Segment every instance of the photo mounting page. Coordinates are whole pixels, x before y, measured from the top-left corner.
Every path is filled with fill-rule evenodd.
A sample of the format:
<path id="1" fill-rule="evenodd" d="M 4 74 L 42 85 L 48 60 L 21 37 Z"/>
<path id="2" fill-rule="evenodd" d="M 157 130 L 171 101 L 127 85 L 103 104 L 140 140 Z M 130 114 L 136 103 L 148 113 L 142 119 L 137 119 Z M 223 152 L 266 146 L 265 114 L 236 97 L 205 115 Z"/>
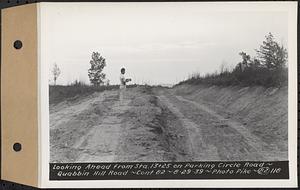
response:
<path id="1" fill-rule="evenodd" d="M 40 78 L 41 108 L 41 187 L 48 187 L 238 187 L 297 187 L 297 80 L 296 76 L 297 66 L 297 2 L 234 2 L 211 3 L 203 2 L 152 2 L 102 3 L 39 3 L 40 54 L 39 61 L 41 74 Z"/>

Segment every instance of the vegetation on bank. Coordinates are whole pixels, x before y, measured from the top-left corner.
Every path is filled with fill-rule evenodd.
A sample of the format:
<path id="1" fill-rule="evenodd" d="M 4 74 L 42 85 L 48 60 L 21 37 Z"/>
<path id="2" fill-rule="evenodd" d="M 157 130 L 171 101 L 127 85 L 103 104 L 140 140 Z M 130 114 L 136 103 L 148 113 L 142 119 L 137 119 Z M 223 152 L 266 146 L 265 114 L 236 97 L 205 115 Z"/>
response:
<path id="1" fill-rule="evenodd" d="M 49 103 L 51 104 L 55 104 L 68 100 L 76 100 L 77 97 L 81 97 L 90 95 L 94 93 L 95 92 L 101 92 L 105 90 L 109 90 L 118 89 L 120 85 L 101 85 L 103 86 L 88 85 L 80 81 L 75 80 L 72 84 L 68 85 L 49 85 Z M 129 85 L 128 88 L 134 87 L 137 85 Z"/>
<path id="2" fill-rule="evenodd" d="M 99 87 L 93 86 L 83 85 L 79 86 L 71 85 L 66 86 L 60 85 L 50 85 L 49 88 L 49 103 L 52 104 L 56 104 L 60 102 L 62 102 L 66 100 L 70 100 L 74 99 L 74 100 L 78 97 L 88 96 L 89 95 L 94 93 L 95 92 L 101 92 L 105 90 L 117 89 L 118 87 L 117 85 L 105 86 L 97 86 Z"/>
<path id="3" fill-rule="evenodd" d="M 219 72 L 216 72 L 211 74 L 207 74 L 203 76 L 199 73 L 191 75 L 188 79 L 181 82 L 177 85 L 184 84 L 204 84 L 213 85 L 228 86 L 233 85 L 250 86 L 257 85 L 267 87 L 278 87 L 287 86 L 288 82 L 288 78 L 287 57 L 288 56 L 286 48 L 285 48 L 274 40 L 274 36 L 270 33 L 269 33 L 259 48 L 255 50 L 257 53 L 257 57 L 251 58 L 246 52 L 241 52 L 238 54 L 242 56 L 242 61 L 237 64 L 235 68 L 231 69 L 225 68 L 222 65 Z"/>

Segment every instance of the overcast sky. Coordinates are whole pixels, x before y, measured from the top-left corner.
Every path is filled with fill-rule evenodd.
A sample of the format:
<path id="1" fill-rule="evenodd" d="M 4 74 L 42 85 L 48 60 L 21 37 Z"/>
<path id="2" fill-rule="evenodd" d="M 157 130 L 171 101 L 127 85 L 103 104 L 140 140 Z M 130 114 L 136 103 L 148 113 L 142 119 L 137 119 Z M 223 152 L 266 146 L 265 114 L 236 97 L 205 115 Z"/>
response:
<path id="1" fill-rule="evenodd" d="M 68 84 L 77 79 L 89 83 L 87 72 L 90 66 L 89 62 L 93 51 L 97 51 L 106 58 L 107 64 L 104 70 L 112 85 L 118 83 L 121 66 L 127 69 L 126 76 L 132 78 L 134 83 L 165 84 L 174 84 L 197 72 L 202 74 L 209 73 L 219 70 L 221 64 L 225 63 L 230 67 L 235 66 L 241 59 L 238 53 L 244 51 L 253 56 L 255 55 L 254 49 L 259 47 L 268 32 L 272 32 L 278 42 L 287 47 L 288 31 L 288 16 L 286 12 L 277 10 L 275 6 L 257 6 L 258 3 L 246 4 L 228 4 L 221 3 L 215 4 L 201 3 L 82 3 L 48 3 L 42 5 L 42 45 L 47 51 L 43 60 L 52 68 L 54 63 L 57 63 L 61 70 L 61 75 L 58 79 L 57 84 Z"/>

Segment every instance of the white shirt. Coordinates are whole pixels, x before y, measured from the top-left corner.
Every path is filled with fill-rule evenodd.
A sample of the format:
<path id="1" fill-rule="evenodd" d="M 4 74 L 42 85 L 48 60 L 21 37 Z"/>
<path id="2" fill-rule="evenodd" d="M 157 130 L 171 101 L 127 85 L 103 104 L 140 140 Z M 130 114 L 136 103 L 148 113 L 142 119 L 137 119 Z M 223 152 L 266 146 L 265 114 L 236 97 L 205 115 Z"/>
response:
<path id="1" fill-rule="evenodd" d="M 124 74 L 121 73 L 120 76 L 120 88 L 126 88 L 126 84 L 125 79 L 126 81 Z"/>

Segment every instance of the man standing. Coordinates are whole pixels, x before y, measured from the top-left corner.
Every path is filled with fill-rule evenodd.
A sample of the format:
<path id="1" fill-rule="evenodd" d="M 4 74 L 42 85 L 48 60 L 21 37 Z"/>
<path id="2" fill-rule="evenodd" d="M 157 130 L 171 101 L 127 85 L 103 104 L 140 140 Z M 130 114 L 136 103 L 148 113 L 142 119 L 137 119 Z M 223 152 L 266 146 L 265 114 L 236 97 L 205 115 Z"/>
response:
<path id="1" fill-rule="evenodd" d="M 132 80 L 130 79 L 126 79 L 125 76 L 125 68 L 123 68 L 121 69 L 120 80 L 120 93 L 119 95 L 120 99 L 120 103 L 123 104 L 124 102 L 124 95 L 126 87 L 126 83 Z"/>

